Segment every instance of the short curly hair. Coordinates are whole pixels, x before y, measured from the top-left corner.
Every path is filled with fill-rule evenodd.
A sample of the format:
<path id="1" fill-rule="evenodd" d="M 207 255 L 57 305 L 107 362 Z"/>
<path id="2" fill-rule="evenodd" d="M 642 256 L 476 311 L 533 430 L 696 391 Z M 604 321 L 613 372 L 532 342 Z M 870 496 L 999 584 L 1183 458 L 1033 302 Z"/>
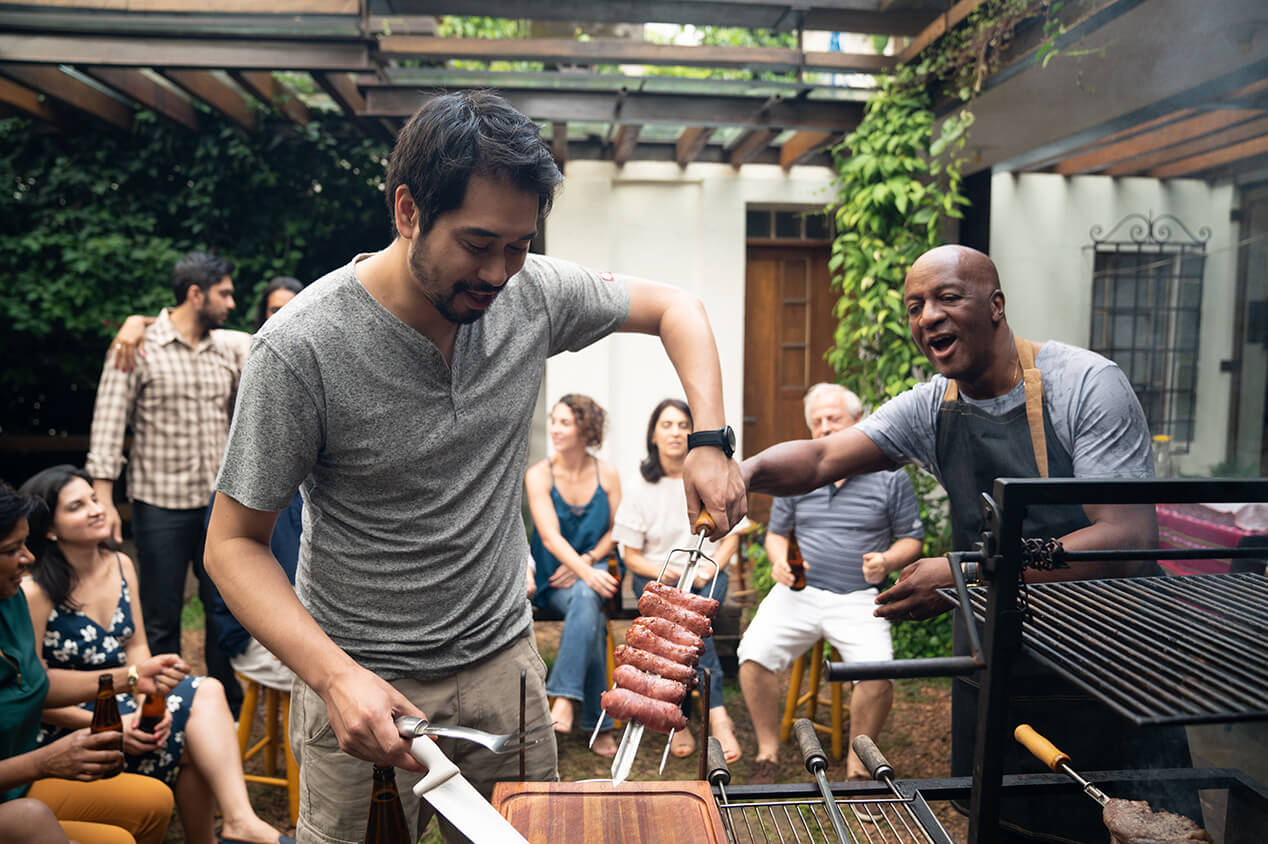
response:
<path id="1" fill-rule="evenodd" d="M 590 397 L 580 394 L 566 394 L 560 398 L 556 405 L 562 404 L 568 407 L 573 414 L 575 425 L 580 433 L 587 448 L 598 448 L 603 442 L 606 423 L 606 412 Z"/>

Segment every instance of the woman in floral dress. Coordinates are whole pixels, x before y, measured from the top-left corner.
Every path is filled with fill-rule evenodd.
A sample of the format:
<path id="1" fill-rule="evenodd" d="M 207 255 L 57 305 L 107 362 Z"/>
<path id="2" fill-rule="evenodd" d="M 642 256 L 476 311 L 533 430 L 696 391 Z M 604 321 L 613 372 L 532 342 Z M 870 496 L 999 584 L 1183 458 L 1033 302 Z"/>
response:
<path id="1" fill-rule="evenodd" d="M 30 547 L 37 560 L 24 586 L 37 641 L 43 641 L 43 658 L 49 670 L 99 671 L 124 665 L 141 665 L 152 658 L 147 644 L 133 563 L 127 556 L 103 547 L 110 534 L 87 473 L 67 464 L 42 471 L 24 484 L 21 492 L 44 500 L 48 512 L 30 517 Z M 138 701 L 126 691 L 116 696 L 123 719 L 126 770 L 163 780 L 173 788 L 187 842 L 215 844 L 214 817 L 218 805 L 223 816 L 223 841 L 263 842 L 288 841 L 253 812 L 245 789 L 235 727 L 221 685 L 213 677 L 185 677 L 167 696 L 168 712 L 152 734 L 136 729 Z M 45 711 L 40 741 L 43 745 L 91 722 L 92 703 Z"/>

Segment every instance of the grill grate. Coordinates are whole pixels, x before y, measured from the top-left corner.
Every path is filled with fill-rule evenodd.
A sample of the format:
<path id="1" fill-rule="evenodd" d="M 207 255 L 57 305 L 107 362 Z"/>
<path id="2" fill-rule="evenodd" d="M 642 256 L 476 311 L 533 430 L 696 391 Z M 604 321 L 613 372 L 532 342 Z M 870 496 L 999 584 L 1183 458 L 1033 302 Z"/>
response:
<path id="1" fill-rule="evenodd" d="M 772 842 L 839 842 L 823 800 L 790 796 L 782 799 L 768 787 L 760 790 L 760 797 L 742 787 L 730 789 L 718 785 L 716 794 L 729 842 L 733 844 L 754 844 Z M 951 840 L 919 794 L 904 800 L 893 797 L 854 797 L 837 799 L 848 836 L 842 844 L 951 844 Z"/>
<path id="2" fill-rule="evenodd" d="M 1040 583 L 1029 585 L 1031 617 L 1023 623 L 1023 641 L 1031 654 L 1137 725 L 1174 725 L 1268 719 L 1268 587 L 1268 579 L 1255 573 Z M 977 586 L 969 591 L 974 613 L 980 624 L 984 620 L 987 590 Z"/>

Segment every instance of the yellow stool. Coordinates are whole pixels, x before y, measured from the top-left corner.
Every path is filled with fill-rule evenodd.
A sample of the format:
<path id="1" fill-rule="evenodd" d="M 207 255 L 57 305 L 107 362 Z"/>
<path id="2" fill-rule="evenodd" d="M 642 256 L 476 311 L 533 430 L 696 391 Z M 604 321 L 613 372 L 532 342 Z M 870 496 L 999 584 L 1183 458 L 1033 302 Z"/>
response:
<path id="1" fill-rule="evenodd" d="M 801 694 L 801 685 L 806 666 L 806 654 L 799 656 L 794 663 L 780 729 L 780 742 L 788 741 L 799 706 L 806 705 L 805 717 L 811 721 L 816 731 L 831 736 L 833 757 L 839 761 L 844 758 L 844 726 L 849 714 L 848 706 L 844 704 L 842 682 L 830 680 L 831 692 L 831 727 L 815 721 L 824 659 L 825 642 L 820 639 L 809 652 L 811 664 L 807 693 Z"/>
<path id="2" fill-rule="evenodd" d="M 244 765 L 261 751 L 265 752 L 265 775 L 244 774 L 244 781 L 288 788 L 291 825 L 297 823 L 299 803 L 299 767 L 289 744 L 290 694 L 266 687 L 237 673 L 244 692 L 239 722 L 238 734 L 241 756 Z M 251 746 L 250 741 L 257 706 L 262 693 L 265 710 L 264 737 Z M 279 745 L 285 750 L 286 777 L 278 777 L 277 752 Z"/>

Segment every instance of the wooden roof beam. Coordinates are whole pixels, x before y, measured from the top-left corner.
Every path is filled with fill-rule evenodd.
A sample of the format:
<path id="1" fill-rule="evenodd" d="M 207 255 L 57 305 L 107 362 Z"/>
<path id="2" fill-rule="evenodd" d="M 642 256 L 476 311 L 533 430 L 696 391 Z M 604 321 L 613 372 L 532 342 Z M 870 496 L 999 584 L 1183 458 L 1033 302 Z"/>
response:
<path id="1" fill-rule="evenodd" d="M 365 113 L 366 107 L 365 101 L 357 86 L 347 74 L 337 72 L 333 73 L 317 73 L 312 76 L 317 83 L 343 111 L 348 117 L 357 117 Z"/>
<path id="2" fill-rule="evenodd" d="M 0 33 L 0 55 L 7 61 L 48 64 L 86 64 L 131 67 L 173 67 L 207 69 L 331 71 L 373 71 L 367 44 L 360 42 L 309 42 L 278 40 L 221 40 L 138 36 L 76 36 Z"/>
<path id="3" fill-rule="evenodd" d="M 567 126 L 566 122 L 553 122 L 551 126 L 552 140 L 551 145 L 552 155 L 557 167 L 562 171 L 567 161 L 568 155 L 568 149 Z"/>
<path id="4" fill-rule="evenodd" d="M 788 139 L 780 148 L 780 163 L 782 168 L 787 171 L 826 145 L 833 137 L 832 133 L 824 132 L 803 131 L 797 133 Z"/>
<path id="5" fill-rule="evenodd" d="M 4 74 L 26 86 L 75 108 L 93 115 L 123 129 L 131 128 L 133 117 L 132 108 L 84 82 L 69 75 L 55 67 L 24 64 L 2 64 L 0 70 Z"/>
<path id="6" fill-rule="evenodd" d="M 440 60 L 449 59 L 541 61 L 552 64 L 628 64 L 713 67 L 756 68 L 774 70 L 804 69 L 818 71 L 880 73 L 892 69 L 896 63 L 895 57 L 870 54 L 848 54 L 836 52 L 804 52 L 789 48 L 666 45 L 615 39 L 597 39 L 585 42 L 568 39 L 513 39 L 441 38 L 422 36 L 393 35 L 379 38 L 378 51 L 381 56 Z"/>
<path id="7" fill-rule="evenodd" d="M 254 131 L 257 125 L 257 115 L 244 96 L 226 85 L 208 71 L 165 69 L 161 71 L 164 76 L 191 96 L 200 100 L 223 114 L 239 126 L 249 132 Z"/>
<path id="8" fill-rule="evenodd" d="M 906 64 L 934 41 L 953 28 L 986 0 L 961 0 L 944 14 L 937 15 L 898 55 L 898 62 Z"/>
<path id="9" fill-rule="evenodd" d="M 622 167 L 631 157 L 635 147 L 642 127 L 636 124 L 624 124 L 619 127 L 613 142 L 613 162 Z"/>
<path id="10" fill-rule="evenodd" d="M 1103 175 L 1114 176 L 1124 176 L 1137 175 L 1167 163 L 1202 154 L 1246 140 L 1268 135 L 1268 115 L 1259 119 L 1240 124 L 1230 129 L 1205 136 L 1190 142 L 1166 148 L 1152 154 L 1130 159 L 1103 171 Z"/>
<path id="11" fill-rule="evenodd" d="M 1194 176 L 1203 171 L 1243 159 L 1268 154 L 1268 136 L 1263 136 L 1209 152 L 1180 160 L 1146 172 L 1145 176 L 1161 179 Z"/>
<path id="12" fill-rule="evenodd" d="M 753 129 L 744 134 L 731 148 L 730 162 L 732 167 L 738 170 L 745 163 L 755 157 L 768 146 L 770 141 L 779 133 L 775 130 L 771 129 Z"/>
<path id="13" fill-rule="evenodd" d="M 7 78 L 0 76 L 0 101 L 14 107 L 24 113 L 65 130 L 70 128 L 69 123 L 59 109 L 41 97 L 39 93 Z"/>
<path id="14" fill-rule="evenodd" d="M 275 78 L 272 73 L 263 71 L 230 71 L 231 77 L 245 90 L 262 103 L 272 107 L 299 126 L 307 126 L 311 120 L 310 112 L 298 96 Z"/>
<path id="15" fill-rule="evenodd" d="M 77 69 L 94 79 L 155 112 L 196 132 L 200 126 L 197 110 L 191 102 L 170 89 L 146 77 L 140 70 L 95 66 L 82 66 Z"/>
<path id="16" fill-rule="evenodd" d="M 675 159 L 680 167 L 685 167 L 696 159 L 712 134 L 713 129 L 700 127 L 687 127 L 681 133 L 675 144 Z"/>
<path id="17" fill-rule="evenodd" d="M 1066 176 L 1099 171 L 1106 167 L 1140 155 L 1146 154 L 1248 121 L 1256 117 L 1256 113 L 1241 109 L 1221 109 L 1200 114 L 1116 143 L 1094 149 L 1086 153 L 1064 160 L 1056 165 L 1055 172 Z"/>

